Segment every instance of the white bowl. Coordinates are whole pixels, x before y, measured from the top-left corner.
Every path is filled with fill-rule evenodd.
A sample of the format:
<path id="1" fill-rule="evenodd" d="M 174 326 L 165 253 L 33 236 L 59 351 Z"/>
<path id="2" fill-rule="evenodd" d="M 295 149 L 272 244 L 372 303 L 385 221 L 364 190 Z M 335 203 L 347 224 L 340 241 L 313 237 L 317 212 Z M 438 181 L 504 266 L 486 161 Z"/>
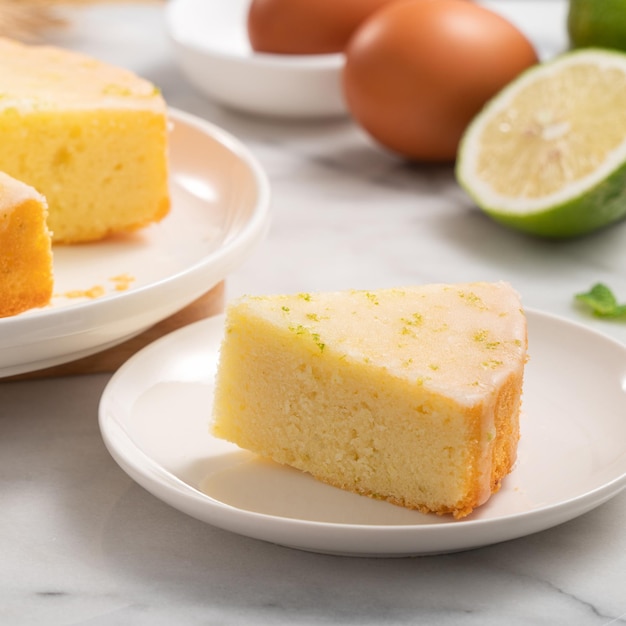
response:
<path id="1" fill-rule="evenodd" d="M 343 97 L 340 80 L 344 59 L 343 54 L 309 55 L 285 55 L 256 53 L 252 49 L 247 36 L 246 19 L 250 0 L 170 0 L 166 10 L 166 22 L 175 53 L 182 70 L 190 81 L 203 93 L 222 104 L 250 113 L 286 117 L 323 117 L 345 115 L 347 111 Z"/>

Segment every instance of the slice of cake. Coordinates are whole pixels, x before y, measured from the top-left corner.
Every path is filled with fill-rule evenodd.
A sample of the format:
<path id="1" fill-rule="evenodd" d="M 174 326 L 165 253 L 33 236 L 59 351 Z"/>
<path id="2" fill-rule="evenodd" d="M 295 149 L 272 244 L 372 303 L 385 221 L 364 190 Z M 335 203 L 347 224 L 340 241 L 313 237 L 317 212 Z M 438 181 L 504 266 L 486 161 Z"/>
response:
<path id="1" fill-rule="evenodd" d="M 98 240 L 110 234 L 136 229 L 164 217 L 169 209 L 166 106 L 162 97 L 151 83 L 124 69 L 111 66 L 78 53 L 53 47 L 29 46 L 0 38 L 0 169 L 34 187 L 47 198 L 49 209 L 49 224 L 55 242 L 69 243 Z"/>
<path id="2" fill-rule="evenodd" d="M 47 207 L 45 198 L 31 187 L 0 172 L 0 317 L 12 316 L 32 308 L 44 306 L 50 302 L 53 286 L 53 272 L 50 234 L 46 225 Z"/>
<path id="3" fill-rule="evenodd" d="M 526 322 L 518 294 L 507 283 L 472 283 L 390 289 L 242 298 L 229 305 L 215 389 L 213 434 L 277 462 L 298 468 L 331 485 L 425 512 L 450 513 L 460 519 L 495 493 L 514 463 L 519 435 L 519 414 L 527 345 Z"/>

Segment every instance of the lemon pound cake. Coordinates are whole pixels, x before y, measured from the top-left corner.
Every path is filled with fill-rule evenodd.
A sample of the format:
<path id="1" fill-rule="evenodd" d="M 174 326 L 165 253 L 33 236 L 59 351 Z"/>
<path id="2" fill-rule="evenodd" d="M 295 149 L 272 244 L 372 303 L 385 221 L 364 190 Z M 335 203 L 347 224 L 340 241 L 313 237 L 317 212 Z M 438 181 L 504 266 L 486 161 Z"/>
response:
<path id="1" fill-rule="evenodd" d="M 50 302 L 53 286 L 53 272 L 50 234 L 46 225 L 47 205 L 44 197 L 31 187 L 0 172 L 0 317 L 12 316 L 32 308 L 44 306 Z"/>
<path id="2" fill-rule="evenodd" d="M 165 102 L 153 85 L 130 72 L 68 50 L 43 46 L 30 46 L 5 39 L 0 40 L 0 169 L 34 187 L 47 198 L 49 209 L 49 225 L 55 242 L 71 243 L 98 240 L 110 234 L 136 229 L 164 217 L 170 208 L 167 175 L 167 127 Z"/>
<path id="3" fill-rule="evenodd" d="M 282 464 L 298 468 L 333 486 L 422 511 L 464 517 L 496 491 L 516 459 L 522 386 L 527 347 L 526 322 L 518 294 L 505 282 L 423 286 L 372 291 L 356 291 L 242 298 L 229 304 L 216 383 L 212 427 L 215 435 Z"/>

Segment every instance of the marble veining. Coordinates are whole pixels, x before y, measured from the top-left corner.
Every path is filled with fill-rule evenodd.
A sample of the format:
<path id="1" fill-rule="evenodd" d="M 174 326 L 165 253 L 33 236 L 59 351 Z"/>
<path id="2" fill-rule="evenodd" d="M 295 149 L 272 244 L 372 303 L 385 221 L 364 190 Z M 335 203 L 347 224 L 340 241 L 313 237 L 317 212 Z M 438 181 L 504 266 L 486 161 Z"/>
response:
<path id="1" fill-rule="evenodd" d="M 105 449 L 97 427 L 97 405 L 109 376 L 95 376 L 23 382 L 0 382 L 0 624 L 9 626 L 52 625 L 210 625 L 435 624 L 439 626 L 613 625 L 626 623 L 626 491 L 584 516 L 542 533 L 468 552 L 421 558 L 369 559 L 334 557 L 279 547 L 210 527 L 173 509 L 150 495 L 124 474 Z M 535 240 L 502 229 L 478 212 L 455 184 L 451 166 L 410 166 L 379 149 L 348 119 L 288 123 L 242 115 L 215 106 L 189 86 L 174 63 L 163 25 L 162 4 L 115 3 L 68 11 L 72 26 L 48 34 L 49 42 L 81 50 L 136 70 L 159 85 L 170 105 L 201 116 L 233 133 L 250 147 L 268 173 L 272 186 L 273 225 L 266 241 L 227 283 L 227 296 L 323 289 L 386 287 L 425 282 L 508 279 L 520 292 L 527 306 L 549 311 L 591 326 L 626 343 L 626 325 L 593 320 L 574 305 L 573 294 L 603 280 L 626 300 L 626 222 L 582 240 L 558 243 Z"/>

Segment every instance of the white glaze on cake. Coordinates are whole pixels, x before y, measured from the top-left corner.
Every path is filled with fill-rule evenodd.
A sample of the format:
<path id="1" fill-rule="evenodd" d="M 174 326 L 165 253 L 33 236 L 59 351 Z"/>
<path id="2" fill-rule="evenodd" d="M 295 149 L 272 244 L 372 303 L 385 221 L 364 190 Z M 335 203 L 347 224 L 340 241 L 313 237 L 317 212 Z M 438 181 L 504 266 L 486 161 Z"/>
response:
<path id="1" fill-rule="evenodd" d="M 428 285 L 419 287 L 417 294 L 413 288 L 396 288 L 371 291 L 350 291 L 347 297 L 337 298 L 337 293 L 302 293 L 295 296 L 253 297 L 255 314 L 265 316 L 268 321 L 275 322 L 278 315 L 297 334 L 311 337 L 312 350 L 333 351 L 350 360 L 366 360 L 407 381 L 419 381 L 434 392 L 450 394 L 457 403 L 471 406 L 488 390 L 495 388 L 511 373 L 512 363 L 516 363 L 526 347 L 525 325 L 520 323 L 521 311 L 517 294 L 506 284 L 475 283 L 464 285 Z M 507 337 L 508 341 L 499 341 L 497 337 Z M 437 294 L 436 304 L 432 299 L 432 294 Z M 295 301 L 299 302 L 297 307 L 289 305 Z"/>
<path id="2" fill-rule="evenodd" d="M 107 64 L 77 52 L 50 46 L 31 46 L 0 37 L 0 110 L 15 109 L 21 113 L 28 113 L 39 110 L 132 109 L 162 111 L 164 104 L 158 91 L 152 83 L 137 76 L 126 69 Z"/>
<path id="3" fill-rule="evenodd" d="M 44 202 L 43 196 L 30 186 L 23 183 L 9 176 L 3 172 L 0 172 L 0 211 L 4 212 L 13 210 L 15 206 L 27 200 L 32 199 Z"/>

